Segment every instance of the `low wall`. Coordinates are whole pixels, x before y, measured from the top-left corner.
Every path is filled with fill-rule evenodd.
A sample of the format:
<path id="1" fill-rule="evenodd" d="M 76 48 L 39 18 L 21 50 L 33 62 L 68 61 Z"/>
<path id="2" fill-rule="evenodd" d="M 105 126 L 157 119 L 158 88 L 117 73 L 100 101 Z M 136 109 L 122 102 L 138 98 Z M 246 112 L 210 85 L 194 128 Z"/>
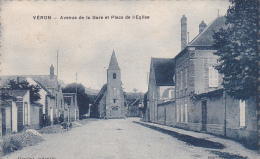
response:
<path id="1" fill-rule="evenodd" d="M 202 124 L 200 123 L 189 123 L 189 129 L 195 131 L 201 131 L 202 128 Z"/>
<path id="2" fill-rule="evenodd" d="M 206 126 L 206 130 L 209 134 L 210 133 L 218 135 L 224 135 L 224 125 L 214 124 L 207 124 Z"/>

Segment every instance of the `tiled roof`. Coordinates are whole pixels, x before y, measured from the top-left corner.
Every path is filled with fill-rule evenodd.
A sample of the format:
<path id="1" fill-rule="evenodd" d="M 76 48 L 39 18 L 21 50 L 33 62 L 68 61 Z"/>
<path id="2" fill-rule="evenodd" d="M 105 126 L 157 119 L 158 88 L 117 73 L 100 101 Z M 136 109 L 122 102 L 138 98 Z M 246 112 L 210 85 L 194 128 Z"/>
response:
<path id="1" fill-rule="evenodd" d="M 53 97 L 54 97 L 54 94 L 53 94 L 43 85 L 39 82 L 35 80 L 34 80 L 37 84 L 38 85 L 47 92 L 47 94 Z"/>
<path id="2" fill-rule="evenodd" d="M 51 79 L 49 75 L 13 75 L 9 76 L 1 76 L 0 85 L 1 87 L 6 86 L 9 82 L 11 80 L 17 81 L 17 77 L 19 77 L 19 81 L 22 81 L 27 79 L 28 77 L 31 78 L 36 81 L 41 83 L 44 87 L 48 89 L 51 88 L 55 88 L 56 90 L 58 89 L 57 78 L 55 75 L 53 79 Z"/>
<path id="3" fill-rule="evenodd" d="M 226 21 L 225 17 L 222 16 L 222 17 L 217 18 L 210 24 L 205 28 L 203 32 L 197 35 L 188 45 L 189 46 L 212 46 L 214 40 L 212 36 L 213 36 L 214 32 L 217 32 L 221 27 L 225 27 L 225 19 Z"/>
<path id="4" fill-rule="evenodd" d="M 29 91 L 27 90 L 2 90 L 1 93 L 7 94 L 14 97 L 24 97 L 24 95 Z"/>
<path id="5" fill-rule="evenodd" d="M 173 59 L 171 58 L 152 58 L 152 65 L 154 69 L 155 73 L 156 85 L 159 86 L 171 86 L 175 85 L 173 79 L 173 77 L 175 73 L 175 63 Z"/>
<path id="6" fill-rule="evenodd" d="M 137 103 L 137 105 L 142 101 L 139 97 L 139 99 L 137 99 L 132 103 L 129 105 L 136 105 Z"/>
<path id="7" fill-rule="evenodd" d="M 104 95 L 107 90 L 107 84 L 104 84 L 97 96 L 95 100 L 93 105 L 98 105 L 100 101 Z"/>

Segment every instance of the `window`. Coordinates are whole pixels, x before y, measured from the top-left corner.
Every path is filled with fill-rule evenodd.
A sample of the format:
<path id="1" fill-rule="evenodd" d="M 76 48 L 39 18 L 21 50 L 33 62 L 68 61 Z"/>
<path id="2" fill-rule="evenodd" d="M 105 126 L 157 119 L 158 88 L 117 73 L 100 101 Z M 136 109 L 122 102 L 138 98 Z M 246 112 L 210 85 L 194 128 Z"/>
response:
<path id="1" fill-rule="evenodd" d="M 184 77 L 185 78 L 184 81 L 185 79 L 184 86 L 186 88 L 187 88 L 188 78 L 188 68 L 185 68 Z"/>
<path id="2" fill-rule="evenodd" d="M 28 125 L 28 104 L 26 101 L 24 104 L 24 125 Z"/>
<path id="3" fill-rule="evenodd" d="M 117 93 L 117 88 L 113 88 L 113 94 L 116 95 Z"/>
<path id="4" fill-rule="evenodd" d="M 184 117 L 183 119 L 184 115 L 183 110 L 183 105 L 181 105 L 181 122 L 183 122 L 183 121 Z"/>
<path id="5" fill-rule="evenodd" d="M 174 90 L 169 90 L 169 97 L 170 99 L 174 98 Z"/>
<path id="6" fill-rule="evenodd" d="M 209 87 L 218 87 L 218 71 L 211 66 L 210 68 L 209 66 Z"/>
<path id="7" fill-rule="evenodd" d="M 114 111 L 118 111 L 118 107 L 112 107 L 113 112 Z"/>
<path id="8" fill-rule="evenodd" d="M 113 79 L 116 79 L 116 73 L 113 73 Z"/>
<path id="9" fill-rule="evenodd" d="M 61 109 L 62 107 L 62 99 L 61 101 Z"/>
<path id="10" fill-rule="evenodd" d="M 185 123 L 188 123 L 188 107 L 186 103 L 185 106 Z"/>
<path id="11" fill-rule="evenodd" d="M 177 105 L 177 106 L 176 110 L 177 108 L 176 112 L 177 122 L 179 122 L 179 105 Z"/>
<path id="12" fill-rule="evenodd" d="M 239 102 L 240 106 L 240 127 L 245 127 L 245 110 L 246 104 L 245 106 L 245 101 L 240 100 Z"/>
<path id="13" fill-rule="evenodd" d="M 57 99 L 57 93 L 56 95 L 56 109 L 58 104 L 57 103 L 58 102 Z"/>
<path id="14" fill-rule="evenodd" d="M 113 102 L 116 103 L 116 99 L 113 99 Z"/>
<path id="15" fill-rule="evenodd" d="M 180 87 L 182 91 L 183 88 L 183 71 L 180 71 Z"/>

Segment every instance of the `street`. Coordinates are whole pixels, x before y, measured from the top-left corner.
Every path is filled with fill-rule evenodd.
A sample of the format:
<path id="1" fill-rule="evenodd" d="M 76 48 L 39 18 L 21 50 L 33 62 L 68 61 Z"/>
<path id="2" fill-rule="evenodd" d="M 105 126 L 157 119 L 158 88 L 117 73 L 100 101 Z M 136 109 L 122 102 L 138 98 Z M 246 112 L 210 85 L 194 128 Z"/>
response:
<path id="1" fill-rule="evenodd" d="M 29 159 L 29 157 L 36 159 L 40 158 L 59 159 L 70 159 L 74 158 L 85 159 L 160 159 L 201 158 L 218 157 L 210 152 L 209 149 L 201 147 L 197 147 L 190 145 L 171 136 L 154 130 L 143 126 L 131 121 L 139 121 L 139 118 L 127 118 L 125 119 L 111 119 L 107 120 L 99 119 L 86 119 L 89 120 L 86 124 L 79 127 L 74 128 L 67 133 L 49 134 L 42 134 L 45 140 L 37 145 L 28 147 L 4 157 L 7 158 L 18 159 L 18 157 Z"/>

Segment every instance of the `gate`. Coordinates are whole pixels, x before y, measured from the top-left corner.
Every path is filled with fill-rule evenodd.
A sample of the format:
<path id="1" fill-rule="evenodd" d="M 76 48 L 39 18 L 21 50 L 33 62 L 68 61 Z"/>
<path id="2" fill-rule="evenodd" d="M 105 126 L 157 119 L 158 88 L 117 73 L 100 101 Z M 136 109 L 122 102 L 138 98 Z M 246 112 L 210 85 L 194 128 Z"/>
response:
<path id="1" fill-rule="evenodd" d="M 207 101 L 205 100 L 206 101 L 202 101 L 202 131 L 206 131 L 207 117 Z"/>

